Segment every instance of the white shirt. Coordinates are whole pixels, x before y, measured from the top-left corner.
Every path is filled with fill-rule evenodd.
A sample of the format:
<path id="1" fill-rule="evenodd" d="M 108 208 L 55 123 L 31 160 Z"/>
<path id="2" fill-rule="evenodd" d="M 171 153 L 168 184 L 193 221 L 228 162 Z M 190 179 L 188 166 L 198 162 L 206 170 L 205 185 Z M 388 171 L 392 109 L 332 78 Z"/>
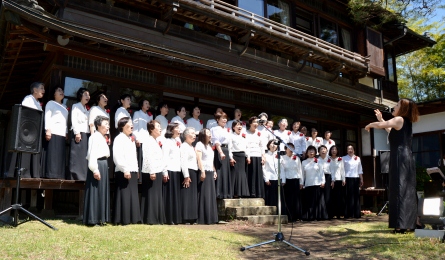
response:
<path id="1" fill-rule="evenodd" d="M 151 135 L 147 141 L 142 147 L 143 153 L 143 159 L 142 172 L 145 173 L 153 174 L 162 172 L 164 176 L 168 175 L 167 169 L 167 165 L 163 155 L 162 149 L 158 142 Z"/>
<path id="2" fill-rule="evenodd" d="M 115 164 L 115 172 L 121 172 L 125 173 L 134 172 L 138 172 L 138 165 L 136 149 L 136 144 L 132 141 L 130 137 L 121 132 L 114 140 L 113 145 L 113 160 Z"/>
<path id="3" fill-rule="evenodd" d="M 202 159 L 202 165 L 204 169 L 200 169 L 200 170 L 209 171 L 214 171 L 214 167 L 213 163 L 214 159 L 214 152 L 212 148 L 209 143 L 206 148 L 202 142 L 198 142 L 195 147 L 196 149 L 196 151 L 200 151 L 202 152 L 202 156 L 201 161 Z"/>
<path id="4" fill-rule="evenodd" d="M 74 134 L 78 134 L 82 132 L 85 133 L 89 133 L 90 131 L 89 127 L 88 122 L 89 111 L 79 102 L 72 105 L 71 118 L 71 122 L 72 126 L 71 129 L 73 130 Z"/>
<path id="5" fill-rule="evenodd" d="M 88 168 L 94 173 L 100 173 L 97 161 L 98 158 L 107 157 L 107 159 L 110 155 L 109 147 L 104 136 L 99 132 L 95 132 L 95 133 L 91 135 L 88 141 L 88 150 L 86 159 L 88 160 Z"/>
<path id="6" fill-rule="evenodd" d="M 269 151 L 265 154 L 265 163 L 262 168 L 263 168 L 263 178 L 264 182 L 267 182 L 271 180 L 278 180 L 278 160 L 276 157 L 276 152 L 272 153 L 273 152 Z M 282 183 L 285 183 L 285 176 L 282 171 L 281 174 L 281 179 Z"/>
<path id="7" fill-rule="evenodd" d="M 209 119 L 206 124 L 206 128 L 210 130 L 214 127 L 218 125 L 216 120 L 214 119 Z"/>
<path id="8" fill-rule="evenodd" d="M 187 121 L 186 126 L 189 127 L 193 127 L 195 129 L 195 133 L 198 134 L 203 128 L 203 124 L 202 120 L 196 119 L 192 117 L 186 120 Z"/>
<path id="9" fill-rule="evenodd" d="M 67 130 L 68 111 L 65 105 L 51 100 L 46 104 L 45 109 L 45 130 L 50 130 L 52 135 L 53 134 L 60 136 L 66 136 Z"/>
<path id="10" fill-rule="evenodd" d="M 263 125 L 259 125 L 257 129 L 261 134 L 262 144 L 262 150 L 266 151 L 268 150 L 267 145 L 268 141 L 269 141 L 275 138 L 272 133 L 269 132 L 270 128 L 267 128 L 267 127 Z"/>
<path id="11" fill-rule="evenodd" d="M 42 111 L 42 107 L 40 102 L 39 101 L 35 99 L 33 95 L 28 95 L 23 99 L 22 104 L 22 106 L 24 106 L 38 110 Z"/>
<path id="12" fill-rule="evenodd" d="M 345 177 L 357 178 L 361 174 L 363 174 L 363 171 L 360 158 L 357 156 L 350 157 L 349 155 L 346 155 L 342 157 L 342 159 L 344 163 Z"/>
<path id="13" fill-rule="evenodd" d="M 212 144 L 216 145 L 217 144 L 224 144 L 228 145 L 229 142 L 231 137 L 231 130 L 224 127 L 218 126 L 211 128 L 211 140 Z"/>
<path id="14" fill-rule="evenodd" d="M 332 181 L 345 181 L 345 175 L 344 164 L 342 158 L 343 157 L 337 157 L 336 159 L 332 159 L 331 157 L 330 170 L 332 178 Z"/>
<path id="15" fill-rule="evenodd" d="M 330 170 L 330 166 L 331 160 L 329 157 L 330 156 L 325 155 L 327 156 L 324 159 L 320 156 L 318 159 L 318 163 L 322 166 L 324 174 L 331 174 Z"/>
<path id="16" fill-rule="evenodd" d="M 291 131 L 287 130 L 282 131 L 280 130 L 274 130 L 274 134 L 282 139 L 283 142 L 286 143 L 286 144 L 290 142 L 290 139 Z M 283 143 L 280 143 L 280 151 L 285 151 L 285 147 Z"/>
<path id="17" fill-rule="evenodd" d="M 247 152 L 247 146 L 246 133 L 240 133 L 239 135 L 234 132 L 231 137 L 228 146 L 230 159 L 233 159 L 233 153 L 236 152 L 245 152 L 246 157 L 250 157 L 249 156 Z"/>
<path id="18" fill-rule="evenodd" d="M 185 142 L 184 141 L 180 147 L 181 168 L 183 175 L 184 179 L 185 178 L 191 177 L 189 175 L 189 169 L 196 170 L 194 171 L 198 170 L 197 158 L 195 148 L 191 145 Z"/>
<path id="19" fill-rule="evenodd" d="M 166 129 L 168 125 L 168 121 L 165 116 L 159 115 L 154 119 L 159 122 L 161 127 L 161 136 L 159 137 L 164 137 L 166 132 Z"/>
<path id="20" fill-rule="evenodd" d="M 231 120 L 226 123 L 226 128 L 230 128 L 228 129 L 232 130 L 232 125 L 235 120 Z M 245 121 L 241 121 L 240 119 L 243 128 L 242 128 L 241 132 L 245 132 L 246 130 L 246 123 Z"/>
<path id="21" fill-rule="evenodd" d="M 182 132 L 184 131 L 186 127 L 186 123 L 183 119 L 178 116 L 176 116 L 172 118 L 170 122 L 172 123 L 176 123 L 178 124 L 180 133 L 184 133 Z"/>
<path id="22" fill-rule="evenodd" d="M 88 124 L 94 126 L 94 121 L 97 117 L 98 116 L 103 116 L 107 118 L 110 118 L 108 111 L 103 109 L 99 106 L 93 106 L 89 111 L 89 115 Z"/>
<path id="23" fill-rule="evenodd" d="M 302 162 L 302 169 L 304 181 L 304 185 L 305 187 L 312 186 L 319 186 L 323 184 L 325 184 L 325 176 L 323 170 L 323 169 L 318 162 L 318 158 L 308 158 Z"/>
<path id="24" fill-rule="evenodd" d="M 247 149 L 246 151 L 248 155 L 248 158 L 253 157 L 263 157 L 261 156 L 265 154 L 265 151 L 263 143 L 262 133 L 256 130 L 253 134 L 250 130 L 246 130 Z"/>
<path id="25" fill-rule="evenodd" d="M 303 154 L 306 152 L 307 146 L 306 142 L 306 138 L 302 132 L 301 134 L 298 130 L 296 133 L 293 131 L 292 130 L 290 138 L 290 142 L 294 144 L 296 154 Z"/>
<path id="26" fill-rule="evenodd" d="M 323 139 L 323 146 L 324 144 L 327 148 L 328 154 L 329 152 L 331 147 L 335 145 L 335 141 L 331 139 L 329 140 Z"/>
<path id="27" fill-rule="evenodd" d="M 147 128 L 147 124 L 153 120 L 153 116 L 150 112 L 146 113 L 141 110 L 137 111 L 133 114 L 133 133 L 138 141 L 143 144 L 147 139 L 149 135 Z"/>
<path id="28" fill-rule="evenodd" d="M 131 119 L 131 116 L 129 112 L 124 107 L 120 107 L 116 110 L 115 117 L 115 126 L 116 130 L 118 127 L 118 123 L 121 118 L 128 117 Z"/>
<path id="29" fill-rule="evenodd" d="M 284 184 L 286 179 L 300 179 L 300 184 L 303 185 L 304 181 L 304 179 L 302 173 L 302 168 L 300 158 L 298 158 L 295 154 L 290 157 L 286 155 L 285 155 L 281 157 L 282 173 L 284 176 Z"/>
<path id="30" fill-rule="evenodd" d="M 165 140 L 162 144 L 162 148 L 164 159 L 166 162 L 167 166 L 167 170 L 176 172 L 180 172 L 181 170 L 180 149 L 181 143 L 175 139 L 171 138 Z"/>
<path id="31" fill-rule="evenodd" d="M 323 143 L 323 139 L 320 137 L 316 137 L 314 140 L 312 137 L 308 137 L 306 138 L 307 142 L 307 147 L 311 146 L 310 145 L 314 146 L 317 150 L 317 155 L 319 154 L 318 149 L 322 144 Z"/>

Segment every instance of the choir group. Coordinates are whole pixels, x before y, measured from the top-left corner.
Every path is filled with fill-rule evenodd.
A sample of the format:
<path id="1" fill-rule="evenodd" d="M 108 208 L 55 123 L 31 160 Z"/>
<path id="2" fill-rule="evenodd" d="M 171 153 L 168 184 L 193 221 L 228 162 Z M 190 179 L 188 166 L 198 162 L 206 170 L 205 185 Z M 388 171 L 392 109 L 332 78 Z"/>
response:
<path id="1" fill-rule="evenodd" d="M 241 120 L 242 112 L 238 109 L 234 110 L 234 120 L 228 121 L 228 115 L 218 108 L 213 119 L 205 123 L 199 119 L 200 111 L 198 105 L 191 109 L 191 118 L 185 120 L 186 108 L 182 106 L 175 108 L 176 116 L 169 121 L 166 117 L 169 110 L 168 103 L 158 104 L 156 118 L 151 114 L 149 100 L 139 101 L 139 111 L 130 114 L 131 95 L 121 95 L 118 107 L 110 120 L 107 95 L 99 94 L 95 100 L 96 105 L 89 108 L 90 98 L 88 90 L 81 87 L 77 92 L 77 103 L 68 108 L 63 104 L 64 92 L 62 88 L 56 88 L 51 95 L 52 100 L 44 106 L 45 132 L 46 141 L 44 152 L 45 162 L 41 178 L 86 180 L 83 223 L 87 225 L 98 225 L 110 222 L 124 225 L 134 223 L 157 224 L 213 224 L 218 222 L 217 199 L 240 198 L 264 198 L 267 206 L 278 206 L 278 170 L 280 169 L 282 187 L 281 192 L 282 213 L 287 214 L 290 221 L 305 220 L 324 220 L 334 218 L 360 217 L 359 187 L 363 185 L 361 161 L 350 144 L 347 148 L 347 154 L 341 158 L 328 130 L 323 138 L 319 137 L 316 129 L 311 129 L 311 136 L 306 136 L 306 128 L 295 121 L 289 131 L 287 119 L 281 119 L 278 124 L 279 129 L 272 131 L 273 121 L 269 121 L 266 112 L 250 118 L 247 123 Z M 41 110 L 42 106 L 38 100 L 45 94 L 43 83 L 32 83 L 31 94 L 23 100 L 22 105 Z M 71 136 L 69 159 L 69 176 L 65 176 L 65 139 Z M 108 170 L 113 162 L 115 187 L 113 200 L 111 202 Z M 111 119 L 119 133 L 113 138 L 109 137 Z M 141 182 L 140 199 L 137 183 Z M 69 118 L 71 122 L 70 136 L 68 129 Z M 276 136 L 283 140 L 278 144 Z M 113 214 L 109 211 L 113 202 Z"/>

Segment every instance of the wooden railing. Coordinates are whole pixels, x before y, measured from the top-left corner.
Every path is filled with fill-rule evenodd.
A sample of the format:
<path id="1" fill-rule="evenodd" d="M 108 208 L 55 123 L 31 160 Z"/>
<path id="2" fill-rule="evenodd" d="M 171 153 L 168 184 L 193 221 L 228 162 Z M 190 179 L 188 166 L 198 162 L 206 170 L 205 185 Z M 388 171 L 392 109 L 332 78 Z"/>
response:
<path id="1" fill-rule="evenodd" d="M 238 17 L 251 23 L 258 24 L 268 28 L 271 30 L 287 35 L 299 40 L 310 44 L 352 60 L 362 63 L 366 66 L 368 62 L 362 55 L 345 49 L 330 43 L 311 35 L 305 33 L 293 28 L 248 11 L 220 0 L 200 0 L 200 3 L 209 6 L 210 8 L 228 13 L 235 17 Z M 179 2 L 188 2 L 192 0 L 183 0 Z"/>

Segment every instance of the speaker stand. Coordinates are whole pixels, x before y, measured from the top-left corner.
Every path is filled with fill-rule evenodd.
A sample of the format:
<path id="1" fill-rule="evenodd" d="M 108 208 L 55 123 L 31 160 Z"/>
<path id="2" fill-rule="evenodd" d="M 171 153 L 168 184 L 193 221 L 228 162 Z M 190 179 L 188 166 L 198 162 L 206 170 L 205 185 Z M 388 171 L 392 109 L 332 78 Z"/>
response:
<path id="1" fill-rule="evenodd" d="M 18 152 L 17 154 L 16 169 L 17 174 L 16 187 L 16 191 L 15 204 L 12 205 L 8 208 L 0 212 L 0 216 L 12 210 L 14 210 L 14 215 L 13 226 L 16 227 L 20 224 L 22 224 L 18 222 L 18 210 L 22 211 L 27 215 L 37 220 L 48 227 L 54 230 L 58 229 L 43 220 L 22 207 L 22 205 L 18 203 L 19 197 L 20 184 L 22 168 L 21 167 L 22 152 Z"/>
<path id="2" fill-rule="evenodd" d="M 389 205 L 389 201 L 386 201 L 384 205 L 377 215 L 378 216 L 380 216 L 382 212 L 383 212 L 385 208 L 387 208 L 388 203 Z"/>

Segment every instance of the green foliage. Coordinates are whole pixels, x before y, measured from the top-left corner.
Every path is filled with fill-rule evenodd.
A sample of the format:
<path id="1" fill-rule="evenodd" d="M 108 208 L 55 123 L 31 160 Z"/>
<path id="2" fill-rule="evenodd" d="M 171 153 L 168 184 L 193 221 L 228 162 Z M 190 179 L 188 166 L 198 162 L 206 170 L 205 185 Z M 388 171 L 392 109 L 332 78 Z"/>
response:
<path id="1" fill-rule="evenodd" d="M 417 181 L 416 190 L 419 191 L 424 191 L 424 182 L 426 182 L 430 180 L 430 178 L 427 172 L 425 167 L 417 166 L 416 169 L 416 183 Z"/>
<path id="2" fill-rule="evenodd" d="M 394 22 L 403 22 L 404 18 L 400 14 L 396 14 L 390 11 L 385 9 L 383 5 L 383 1 L 361 0 L 350 0 L 348 3 L 348 7 L 350 11 L 350 14 L 353 20 L 356 24 L 363 25 L 367 24 L 371 21 L 373 21 L 376 28 L 377 27 L 385 23 Z"/>

